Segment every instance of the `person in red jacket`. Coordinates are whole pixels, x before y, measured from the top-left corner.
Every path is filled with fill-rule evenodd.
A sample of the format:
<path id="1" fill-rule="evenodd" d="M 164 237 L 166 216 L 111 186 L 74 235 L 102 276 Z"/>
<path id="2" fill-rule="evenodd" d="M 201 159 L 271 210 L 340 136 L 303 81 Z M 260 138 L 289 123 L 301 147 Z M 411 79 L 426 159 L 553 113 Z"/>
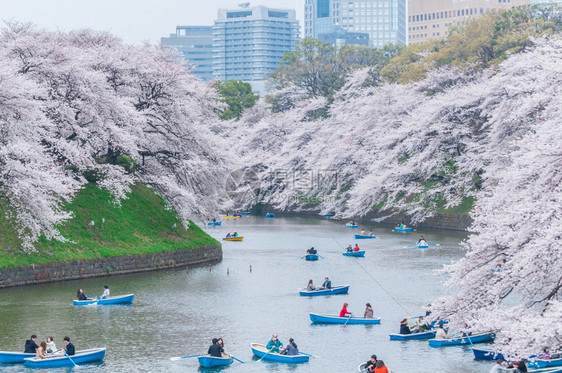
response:
<path id="1" fill-rule="evenodd" d="M 347 315 L 351 316 L 351 311 L 350 313 L 347 309 L 348 303 L 344 303 L 339 315 L 339 317 L 346 317 Z"/>
<path id="2" fill-rule="evenodd" d="M 360 249 L 357 243 L 354 248 L 355 253 L 356 252 L 361 250 Z"/>

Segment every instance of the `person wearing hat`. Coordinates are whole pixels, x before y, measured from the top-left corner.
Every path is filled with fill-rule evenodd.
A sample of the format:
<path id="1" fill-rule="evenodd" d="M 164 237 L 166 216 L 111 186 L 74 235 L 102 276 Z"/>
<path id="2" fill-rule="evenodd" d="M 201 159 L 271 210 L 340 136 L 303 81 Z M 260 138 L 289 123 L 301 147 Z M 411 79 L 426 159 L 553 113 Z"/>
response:
<path id="1" fill-rule="evenodd" d="M 405 318 L 400 322 L 400 329 L 399 334 L 411 334 L 411 331 L 408 325 L 408 320 L 409 319 Z"/>
<path id="2" fill-rule="evenodd" d="M 294 356 L 299 354 L 298 348 L 292 337 L 291 339 L 290 337 L 289 342 L 285 348 L 280 352 L 283 355 Z"/>
<path id="3" fill-rule="evenodd" d="M 277 334 L 273 334 L 271 340 L 267 343 L 266 348 L 271 352 L 275 353 L 276 351 L 277 353 L 279 352 L 281 347 L 282 347 L 282 343 L 278 340 L 278 336 Z"/>
<path id="4" fill-rule="evenodd" d="M 370 359 L 370 360 L 366 362 L 365 367 L 365 371 L 370 372 L 374 372 L 377 360 L 377 356 L 373 354 Z"/>
<path id="5" fill-rule="evenodd" d="M 209 347 L 208 352 L 209 355 L 215 357 L 222 357 L 223 348 L 218 344 L 218 340 L 217 338 L 213 338 L 212 341 L 212 345 Z"/>

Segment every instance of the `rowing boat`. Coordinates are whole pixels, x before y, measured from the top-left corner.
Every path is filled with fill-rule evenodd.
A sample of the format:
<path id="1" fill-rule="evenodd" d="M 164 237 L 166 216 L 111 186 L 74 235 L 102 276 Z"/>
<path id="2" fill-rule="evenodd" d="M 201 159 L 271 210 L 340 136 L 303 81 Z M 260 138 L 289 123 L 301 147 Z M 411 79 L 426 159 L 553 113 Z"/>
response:
<path id="1" fill-rule="evenodd" d="M 198 355 L 198 360 L 201 367 L 208 368 L 220 366 L 225 366 L 230 364 L 233 362 L 233 358 L 229 356 L 230 357 L 216 357 L 208 355 L 200 355 L 199 357 Z"/>
<path id="2" fill-rule="evenodd" d="M 239 236 L 235 237 L 224 237 L 223 240 L 226 241 L 243 241 L 244 236 Z"/>
<path id="3" fill-rule="evenodd" d="M 271 351 L 265 347 L 267 346 L 262 344 L 256 343 L 251 343 L 250 346 L 252 350 L 253 354 L 261 359 L 270 361 L 286 363 L 301 363 L 309 361 L 310 356 L 300 353 L 297 355 L 282 355 L 276 352 L 269 352 Z"/>
<path id="4" fill-rule="evenodd" d="M 490 342 L 494 340 L 495 334 L 491 332 L 486 332 L 484 333 L 479 333 L 471 335 L 460 336 L 456 338 L 438 339 L 430 339 L 428 344 L 432 347 L 442 347 L 462 345 L 472 344 L 477 343 Z"/>
<path id="5" fill-rule="evenodd" d="M 347 229 L 348 228 L 352 228 L 353 229 L 358 228 L 358 225 L 350 224 L 346 224 Z"/>
<path id="6" fill-rule="evenodd" d="M 103 299 L 95 298 L 84 300 L 73 300 L 73 305 L 77 306 L 94 305 L 104 305 L 127 304 L 131 304 L 134 298 L 134 294 L 128 294 L 124 295 L 116 296 Z"/>
<path id="7" fill-rule="evenodd" d="M 37 355 L 34 353 L 10 352 L 11 351 L 0 351 L 0 363 L 4 364 L 23 363 L 25 358 L 35 357 Z"/>
<path id="8" fill-rule="evenodd" d="M 299 289 L 299 292 L 300 296 L 321 296 L 328 295 L 343 294 L 348 293 L 349 287 L 351 285 L 344 285 L 342 286 L 336 286 L 329 289 L 324 288 L 320 288 L 315 290 Z"/>
<path id="9" fill-rule="evenodd" d="M 413 228 L 409 227 L 404 228 L 396 227 L 394 229 L 395 232 L 412 232 L 413 230 Z"/>
<path id="10" fill-rule="evenodd" d="M 210 226 L 221 226 L 222 222 L 220 221 L 216 221 L 214 222 L 208 222 L 207 225 Z"/>
<path id="11" fill-rule="evenodd" d="M 78 351 L 73 355 L 69 357 L 65 355 L 43 359 L 31 358 L 25 358 L 24 361 L 26 366 L 37 368 L 53 368 L 67 366 L 73 366 L 82 363 L 87 363 L 102 360 L 104 357 L 106 352 L 106 348 L 94 348 L 92 349 L 82 350 Z"/>
<path id="12" fill-rule="evenodd" d="M 356 234 L 354 235 L 355 239 L 373 239 L 377 237 L 374 235 L 366 235 Z"/>
<path id="13" fill-rule="evenodd" d="M 436 331 L 426 331 L 428 332 L 423 332 L 407 334 L 389 334 L 390 340 L 398 340 L 402 341 L 407 340 L 413 340 L 430 339 L 435 337 L 436 333 Z"/>
<path id="14" fill-rule="evenodd" d="M 373 318 L 353 317 L 355 316 L 347 317 L 341 317 L 334 315 L 323 314 L 317 313 L 313 313 L 309 313 L 311 321 L 314 323 L 346 324 L 380 324 L 380 318 Z"/>
<path id="15" fill-rule="evenodd" d="M 309 254 L 305 255 L 305 260 L 310 261 L 317 261 L 319 257 L 319 255 L 317 254 Z"/>
<path id="16" fill-rule="evenodd" d="M 274 218 L 275 216 L 275 214 L 273 213 L 268 213 L 264 216 L 267 218 Z"/>
<path id="17" fill-rule="evenodd" d="M 364 249 L 363 251 L 344 252 L 341 254 L 345 256 L 358 257 L 364 257 L 365 253 Z"/>

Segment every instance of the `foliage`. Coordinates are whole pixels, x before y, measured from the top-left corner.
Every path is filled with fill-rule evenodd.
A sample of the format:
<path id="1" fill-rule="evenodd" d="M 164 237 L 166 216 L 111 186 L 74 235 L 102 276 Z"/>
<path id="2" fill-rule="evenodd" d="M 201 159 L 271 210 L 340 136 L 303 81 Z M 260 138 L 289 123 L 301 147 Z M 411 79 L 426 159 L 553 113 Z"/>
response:
<path id="1" fill-rule="evenodd" d="M 233 80 L 222 82 L 217 82 L 215 85 L 221 97 L 219 101 L 225 103 L 228 107 L 222 110 L 218 109 L 220 118 L 224 120 L 234 119 L 238 119 L 241 117 L 243 110 L 253 107 L 259 98 L 259 96 L 254 94 L 249 83 Z"/>
<path id="2" fill-rule="evenodd" d="M 35 245 L 37 253 L 29 255 L 22 251 L 16 232 L 9 228 L 9 222 L 0 215 L 0 227 L 8 228 L 0 230 L 0 242 L 4 243 L 0 250 L 0 268 L 51 262 L 63 262 L 73 260 L 99 258 L 125 255 L 140 254 L 193 248 L 218 243 L 193 223 L 189 224 L 189 229 L 184 228 L 181 221 L 162 199 L 144 185 L 138 183 L 133 185 L 127 199 L 123 201 L 121 208 L 112 203 L 113 197 L 105 190 L 100 189 L 92 184 L 87 184 L 66 208 L 73 213 L 73 217 L 59 227 L 63 235 L 68 238 L 69 242 L 49 241 L 43 235 Z M 10 245 L 10 250 L 6 249 L 5 245 Z M 94 220 L 94 226 L 88 225 Z"/>
<path id="3" fill-rule="evenodd" d="M 0 195 L 10 207 L 6 211 L 22 240 L 25 251 L 33 251 L 33 244 L 41 234 L 47 239 L 66 240 L 55 227 L 73 215 L 64 207 L 89 180 L 111 192 L 117 204 L 124 199 L 135 181 L 140 181 L 150 186 L 179 213 L 182 221 L 192 214 L 211 215 L 217 210 L 218 191 L 212 186 L 223 185 L 223 172 L 230 165 L 225 156 L 212 151 L 210 128 L 219 121 L 215 113 L 217 98 L 214 90 L 191 75 L 176 52 L 147 45 L 140 47 L 127 46 L 109 34 L 90 31 L 78 31 L 65 34 L 33 29 L 32 25 L 9 23 L 0 36 L 0 179 Z"/>

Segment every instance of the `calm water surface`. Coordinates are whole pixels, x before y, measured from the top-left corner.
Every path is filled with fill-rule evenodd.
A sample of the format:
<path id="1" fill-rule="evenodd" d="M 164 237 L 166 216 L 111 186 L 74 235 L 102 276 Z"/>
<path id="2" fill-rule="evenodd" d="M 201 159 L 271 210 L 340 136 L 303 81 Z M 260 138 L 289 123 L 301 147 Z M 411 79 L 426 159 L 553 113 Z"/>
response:
<path id="1" fill-rule="evenodd" d="M 394 373 L 422 372 L 488 372 L 492 364 L 474 360 L 469 347 L 429 348 L 427 341 L 391 342 L 387 334 L 398 332 L 400 320 L 406 316 L 422 314 L 421 306 L 443 293 L 442 278 L 434 275 L 432 271 L 464 255 L 458 244 L 466 236 L 462 233 L 445 231 L 421 231 L 405 234 L 394 233 L 389 226 L 367 225 L 379 238 L 372 240 L 353 240 L 353 234 L 359 230 L 346 229 L 341 222 L 312 218 L 273 218 L 247 217 L 224 222 L 222 227 L 205 228 L 218 240 L 229 231 L 245 236 L 244 242 L 223 242 L 224 258 L 221 263 L 206 266 L 7 289 L 0 289 L 0 350 L 23 351 L 24 341 L 36 333 L 41 341 L 52 334 L 58 347 L 63 347 L 62 337 L 69 335 L 77 349 L 107 346 L 107 355 L 102 363 L 82 366 L 80 372 L 172 372 L 221 371 L 199 369 L 196 358 L 173 362 L 169 357 L 205 353 L 213 337 L 223 336 L 228 352 L 247 363 L 235 362 L 224 370 L 230 372 L 355 372 L 358 364 L 377 354 Z M 292 365 L 256 361 L 248 345 L 252 342 L 266 343 L 273 333 L 277 333 L 285 345 L 291 336 L 302 351 L 319 356 L 304 364 Z M 381 325 L 311 325 L 308 312 L 338 313 L 344 302 L 348 302 L 350 311 L 362 315 L 366 301 L 370 302 L 381 321 Z M 74 307 L 71 301 L 80 286 L 88 296 L 100 296 L 107 282 L 113 295 L 135 293 L 135 300 L 132 306 Z M 327 275 L 334 285 L 351 284 L 349 294 L 307 298 L 298 296 L 297 289 L 305 287 L 310 277 L 319 285 Z M 357 242 L 366 252 L 366 257 L 357 259 L 341 256 L 342 248 Z M 417 241 L 420 234 L 440 245 L 421 250 L 406 246 Z M 326 259 L 309 263 L 300 258 L 311 245 Z M 42 372 L 17 365 L 0 366 L 1 372 Z M 72 369 L 49 369 L 49 372 L 65 372 Z"/>

